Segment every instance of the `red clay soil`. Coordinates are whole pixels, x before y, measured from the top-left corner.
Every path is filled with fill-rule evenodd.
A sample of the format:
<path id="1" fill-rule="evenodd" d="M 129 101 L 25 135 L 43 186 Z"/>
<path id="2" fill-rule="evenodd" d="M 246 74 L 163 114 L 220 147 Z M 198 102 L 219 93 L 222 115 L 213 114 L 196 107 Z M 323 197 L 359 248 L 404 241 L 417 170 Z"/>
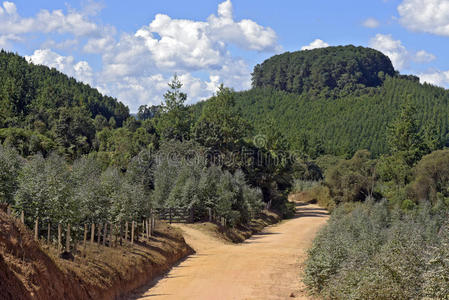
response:
<path id="1" fill-rule="evenodd" d="M 74 262 L 64 260 L 57 258 L 56 253 L 52 248 L 34 241 L 31 233 L 23 224 L 0 211 L 0 299 L 43 299 L 115 299 L 125 295 L 164 273 L 179 260 L 194 252 L 185 242 L 178 230 L 162 225 L 157 230 L 155 235 L 150 242 L 132 246 L 112 248 L 93 246 L 89 246 L 86 256 L 77 255 Z"/>

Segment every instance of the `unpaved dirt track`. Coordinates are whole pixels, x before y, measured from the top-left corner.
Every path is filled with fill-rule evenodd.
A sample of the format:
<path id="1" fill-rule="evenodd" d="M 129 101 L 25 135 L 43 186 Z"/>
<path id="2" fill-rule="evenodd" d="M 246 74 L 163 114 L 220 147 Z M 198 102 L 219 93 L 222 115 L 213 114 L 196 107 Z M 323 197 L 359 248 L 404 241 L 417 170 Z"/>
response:
<path id="1" fill-rule="evenodd" d="M 146 291 L 134 295 L 129 299 L 209 299 L 289 299 L 292 291 L 295 295 L 295 299 L 306 299 L 305 293 L 301 292 L 304 288 L 300 276 L 302 263 L 306 257 L 306 252 L 319 228 L 325 223 L 328 217 L 326 211 L 314 205 L 305 205 L 297 204 L 297 214 L 295 218 L 267 228 L 262 232 L 255 235 L 241 244 L 227 244 L 200 231 L 184 225 L 178 225 L 183 231 L 187 243 L 195 249 L 196 254 L 189 257 L 171 270 L 167 275 Z"/>

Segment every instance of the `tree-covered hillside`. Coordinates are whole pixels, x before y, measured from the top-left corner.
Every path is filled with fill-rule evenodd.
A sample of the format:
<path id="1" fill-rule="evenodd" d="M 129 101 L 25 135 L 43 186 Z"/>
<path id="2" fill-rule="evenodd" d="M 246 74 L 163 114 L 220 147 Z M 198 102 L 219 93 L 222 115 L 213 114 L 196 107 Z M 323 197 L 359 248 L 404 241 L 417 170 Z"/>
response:
<path id="1" fill-rule="evenodd" d="M 266 121 L 274 118 L 276 130 L 282 132 L 287 139 L 290 149 L 301 150 L 310 155 L 314 156 L 324 153 L 343 155 L 352 154 L 359 149 L 368 149 L 375 155 L 383 154 L 388 152 L 386 136 L 389 126 L 404 103 L 410 102 L 416 106 L 418 113 L 418 120 L 421 130 L 436 130 L 442 142 L 447 144 L 449 140 L 449 91 L 426 84 L 422 85 L 414 81 L 400 78 L 388 77 L 383 85 L 377 89 L 361 95 L 353 94 L 348 96 L 335 99 L 322 96 L 312 96 L 306 93 L 300 95 L 276 90 L 269 88 L 257 88 L 236 94 L 236 108 L 241 111 L 243 117 L 255 125 L 255 130 L 264 133 Z"/>
<path id="2" fill-rule="evenodd" d="M 417 110 L 418 125 L 424 135 L 431 132 L 436 132 L 440 143 L 449 144 L 449 115 L 448 111 L 449 91 L 427 84 L 420 84 L 415 76 L 400 75 L 394 71 L 388 58 L 376 50 L 359 47 L 347 46 L 302 51 L 274 56 L 255 68 L 253 75 L 254 89 L 236 93 L 235 110 L 240 112 L 242 116 L 254 126 L 254 134 L 272 135 L 276 131 L 284 136 L 288 149 L 299 151 L 314 158 L 322 154 L 330 154 L 351 156 L 359 149 L 368 149 L 376 156 L 389 152 L 386 138 L 389 127 L 405 103 L 412 104 Z M 285 71 L 285 77 L 279 82 L 281 72 Z M 324 76 L 330 80 L 323 81 Z M 311 71 L 305 74 L 303 70 Z"/>
<path id="3" fill-rule="evenodd" d="M 389 58 L 378 51 L 369 48 L 349 46 L 340 46 L 293 52 L 293 53 L 288 52 L 274 56 L 268 59 L 261 64 L 255 66 L 252 81 L 253 87 L 272 87 L 280 90 L 297 93 L 301 93 L 305 91 L 314 91 L 317 93 L 321 93 L 326 90 L 338 90 L 337 94 L 343 92 L 347 93 L 356 89 L 367 87 L 375 87 L 381 85 L 387 75 L 393 76 L 395 71 Z"/>
<path id="4" fill-rule="evenodd" d="M 120 126 L 129 116 L 129 110 L 125 105 L 113 98 L 101 94 L 95 89 L 63 74 L 53 68 L 30 64 L 23 57 L 1 50 L 0 55 L 0 142 L 6 142 L 18 148 L 26 143 L 26 149 L 21 150 L 25 155 L 38 152 L 47 153 L 58 148 L 63 152 L 69 152 L 69 154 L 86 153 L 91 150 L 97 129 L 94 121 L 105 123 L 109 122 L 114 126 Z"/>

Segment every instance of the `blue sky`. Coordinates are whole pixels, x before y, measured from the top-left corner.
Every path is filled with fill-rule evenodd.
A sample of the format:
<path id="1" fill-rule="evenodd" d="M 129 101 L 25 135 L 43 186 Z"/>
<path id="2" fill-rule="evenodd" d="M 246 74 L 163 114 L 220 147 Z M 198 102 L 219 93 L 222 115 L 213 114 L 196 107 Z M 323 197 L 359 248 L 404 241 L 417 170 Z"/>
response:
<path id="1" fill-rule="evenodd" d="M 418 75 L 422 81 L 445 87 L 449 87 L 449 0 L 373 0 L 365 1 L 343 0 L 338 1 L 270 0 L 233 0 L 211 1 L 200 0 L 180 1 L 176 0 L 154 1 L 142 0 L 120 1 L 69 1 L 65 2 L 48 0 L 32 1 L 17 0 L 2 2 L 0 12 L 0 47 L 19 53 L 34 63 L 48 65 L 91 85 L 127 104 L 134 113 L 141 104 L 159 104 L 172 74 L 177 73 L 183 82 L 190 103 L 211 96 L 221 82 L 237 90 L 249 89 L 250 85 L 250 74 L 254 65 L 277 53 L 328 46 L 352 44 L 371 47 L 381 51 L 390 57 L 396 69 L 402 73 Z"/>

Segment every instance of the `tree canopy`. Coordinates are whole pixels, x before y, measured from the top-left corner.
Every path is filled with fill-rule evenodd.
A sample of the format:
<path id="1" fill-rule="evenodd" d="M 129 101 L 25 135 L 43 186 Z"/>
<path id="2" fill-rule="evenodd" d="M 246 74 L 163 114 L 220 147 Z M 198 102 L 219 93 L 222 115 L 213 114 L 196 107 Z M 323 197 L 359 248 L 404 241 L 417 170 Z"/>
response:
<path id="1" fill-rule="evenodd" d="M 380 52 L 369 48 L 349 46 L 340 46 L 293 52 L 288 52 L 271 57 L 259 65 L 256 65 L 252 74 L 252 83 L 253 87 L 270 87 L 288 92 L 301 93 L 305 91 L 315 91 L 320 93 L 324 90 L 335 90 L 349 92 L 365 87 L 375 87 L 381 85 L 387 75 L 393 76 L 395 73 L 394 69 L 389 58 Z"/>

